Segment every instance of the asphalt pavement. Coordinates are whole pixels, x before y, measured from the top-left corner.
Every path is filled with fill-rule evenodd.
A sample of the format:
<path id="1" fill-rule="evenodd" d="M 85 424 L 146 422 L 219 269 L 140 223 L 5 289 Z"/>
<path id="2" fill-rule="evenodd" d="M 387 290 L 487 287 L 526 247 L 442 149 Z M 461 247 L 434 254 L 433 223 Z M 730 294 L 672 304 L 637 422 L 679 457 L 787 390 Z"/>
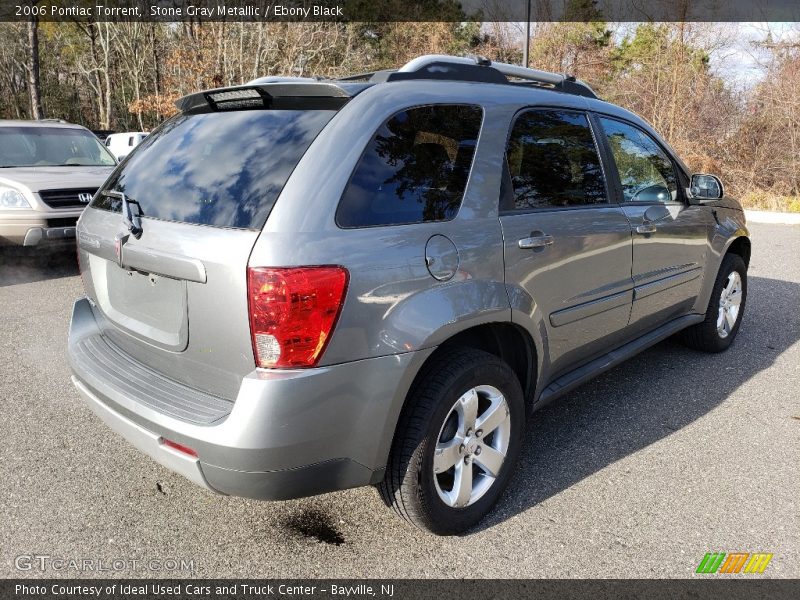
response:
<path id="1" fill-rule="evenodd" d="M 669 339 L 533 415 L 515 479 L 492 515 L 466 537 L 441 538 L 416 531 L 393 516 L 370 487 L 293 501 L 269 503 L 213 495 L 172 474 L 119 439 L 88 410 L 70 383 L 65 343 L 72 304 L 83 290 L 72 250 L 43 256 L 0 253 L 0 577 L 152 576 L 257 577 L 691 577 L 706 552 L 769 552 L 774 556 L 763 576 L 800 578 L 800 226 L 753 224 L 748 306 L 737 341 L 726 353 L 706 356 Z M 70 560 L 96 568 L 80 572 Z"/>

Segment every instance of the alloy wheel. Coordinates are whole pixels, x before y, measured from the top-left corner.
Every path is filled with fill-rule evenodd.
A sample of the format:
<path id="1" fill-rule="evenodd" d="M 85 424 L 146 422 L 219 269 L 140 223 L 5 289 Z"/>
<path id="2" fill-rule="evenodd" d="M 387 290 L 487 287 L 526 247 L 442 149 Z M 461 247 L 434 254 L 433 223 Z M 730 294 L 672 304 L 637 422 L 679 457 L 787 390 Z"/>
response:
<path id="1" fill-rule="evenodd" d="M 720 337 L 724 339 L 728 337 L 736 324 L 739 315 L 742 298 L 742 283 L 740 275 L 737 271 L 732 271 L 729 275 L 720 295 L 718 316 L 717 321 L 717 331 Z"/>
<path id="2" fill-rule="evenodd" d="M 508 452 L 511 430 L 511 418 L 507 400 L 497 388 L 486 384 L 470 389 L 458 398 L 448 413 L 438 435 L 433 461 L 433 474 L 436 490 L 444 503 L 453 508 L 462 508 L 475 503 L 491 488 L 499 474 Z"/>

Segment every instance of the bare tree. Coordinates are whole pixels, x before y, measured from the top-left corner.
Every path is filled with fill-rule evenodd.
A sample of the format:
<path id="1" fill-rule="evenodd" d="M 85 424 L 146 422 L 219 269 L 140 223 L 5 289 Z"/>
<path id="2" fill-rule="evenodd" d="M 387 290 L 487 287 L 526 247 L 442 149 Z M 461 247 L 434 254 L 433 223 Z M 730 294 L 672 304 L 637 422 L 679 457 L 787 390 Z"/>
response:
<path id="1" fill-rule="evenodd" d="M 31 17 L 27 24 L 28 44 L 28 58 L 27 63 L 28 83 L 31 111 L 31 115 L 33 119 L 42 119 L 44 115 L 41 96 L 40 69 L 39 42 L 38 29 L 39 25 L 37 17 Z"/>
<path id="2" fill-rule="evenodd" d="M 112 97 L 113 91 L 111 79 L 111 67 L 113 43 L 116 37 L 116 30 L 110 22 L 92 22 L 84 23 L 76 22 L 77 26 L 88 37 L 90 44 L 90 53 L 79 60 L 78 65 L 79 70 L 83 74 L 94 93 L 98 110 L 100 129 L 110 129 L 112 122 Z"/>
<path id="3" fill-rule="evenodd" d="M 153 40 L 146 35 L 146 23 L 134 21 L 111 25 L 117 30 L 114 36 L 120 48 L 120 56 L 123 69 L 130 84 L 133 88 L 133 103 L 140 102 L 143 95 L 142 91 L 146 81 L 146 62 L 152 51 L 147 47 Z M 141 112 L 135 113 L 140 131 L 145 129 Z"/>

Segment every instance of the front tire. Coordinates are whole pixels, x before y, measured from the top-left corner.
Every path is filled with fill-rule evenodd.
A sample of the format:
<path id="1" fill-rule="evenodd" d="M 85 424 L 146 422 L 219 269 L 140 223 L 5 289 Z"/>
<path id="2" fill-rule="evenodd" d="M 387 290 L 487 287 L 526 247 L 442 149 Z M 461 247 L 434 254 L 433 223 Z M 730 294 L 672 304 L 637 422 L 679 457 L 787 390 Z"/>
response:
<path id="1" fill-rule="evenodd" d="M 706 352 L 717 353 L 726 350 L 734 340 L 740 327 L 745 307 L 747 295 L 747 268 L 742 258 L 734 254 L 727 254 L 722 261 L 711 296 L 704 321 L 683 331 L 682 338 L 685 344 L 692 348 Z"/>
<path id="2" fill-rule="evenodd" d="M 524 430 L 525 410 L 521 386 L 513 370 L 504 362 L 492 354 L 469 348 L 453 348 L 443 352 L 426 367 L 409 395 L 407 407 L 400 419 L 391 450 L 385 480 L 378 485 L 383 500 L 402 517 L 418 527 L 442 535 L 459 534 L 478 523 L 490 510 L 507 486 L 520 450 Z"/>

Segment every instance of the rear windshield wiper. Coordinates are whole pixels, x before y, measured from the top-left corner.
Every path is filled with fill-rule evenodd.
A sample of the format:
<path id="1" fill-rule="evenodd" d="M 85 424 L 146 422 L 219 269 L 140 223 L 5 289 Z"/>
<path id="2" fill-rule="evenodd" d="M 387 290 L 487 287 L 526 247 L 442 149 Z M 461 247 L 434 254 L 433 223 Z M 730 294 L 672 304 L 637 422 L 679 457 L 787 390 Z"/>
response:
<path id="1" fill-rule="evenodd" d="M 114 190 L 104 190 L 102 194 L 107 196 L 119 198 L 122 204 L 122 209 L 123 223 L 129 232 L 138 240 L 142 234 L 142 229 L 140 216 L 143 215 L 139 202 L 133 199 L 130 199 L 122 192 Z M 134 215 L 130 207 L 131 203 L 137 205 L 139 215 Z"/>

